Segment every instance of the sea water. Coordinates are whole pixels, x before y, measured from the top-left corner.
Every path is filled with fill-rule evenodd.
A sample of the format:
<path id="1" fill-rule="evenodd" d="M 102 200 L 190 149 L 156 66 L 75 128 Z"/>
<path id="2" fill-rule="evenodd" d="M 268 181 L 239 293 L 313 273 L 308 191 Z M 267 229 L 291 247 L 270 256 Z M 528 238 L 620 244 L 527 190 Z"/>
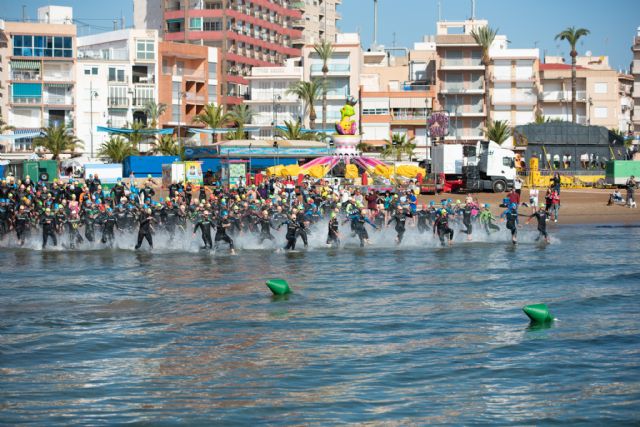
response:
<path id="1" fill-rule="evenodd" d="M 324 248 L 325 229 L 310 236 L 310 247 L 290 254 L 275 249 L 284 245 L 282 230 L 277 232 L 277 245 L 259 245 L 254 238 L 240 237 L 238 255 L 230 256 L 224 244 L 216 252 L 198 251 L 199 239 L 186 232 L 169 245 L 167 236 L 157 235 L 155 250 L 131 251 L 135 235 L 122 235 L 116 248 L 105 249 L 97 243 L 72 250 L 58 248 L 41 251 L 36 235 L 22 249 L 5 240 L 0 247 L 0 424 L 171 424 L 242 425 L 275 424 L 318 425 L 357 423 L 389 425 L 464 424 L 638 424 L 640 420 L 640 268 L 638 258 L 640 227 L 563 226 L 552 230 L 552 245 L 535 243 L 535 231 L 521 231 L 519 246 L 512 245 L 507 231 L 469 241 L 457 234 L 454 246 L 441 248 L 431 234 L 418 236 L 410 229 L 403 244 L 395 247 L 392 230 L 371 234 L 373 244 L 361 249 L 343 225 L 343 248 Z M 547 303 L 556 321 L 548 327 L 532 327 L 520 308 L 531 303 Z M 294 292 L 286 297 L 273 298 L 264 284 L 266 278 L 287 278 Z"/>

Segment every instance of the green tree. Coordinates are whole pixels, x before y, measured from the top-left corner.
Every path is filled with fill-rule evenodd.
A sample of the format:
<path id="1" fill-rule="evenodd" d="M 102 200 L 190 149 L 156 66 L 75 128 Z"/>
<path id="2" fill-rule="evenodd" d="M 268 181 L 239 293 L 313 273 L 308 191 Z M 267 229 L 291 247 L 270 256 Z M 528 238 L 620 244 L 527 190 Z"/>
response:
<path id="1" fill-rule="evenodd" d="M 511 137 L 511 129 L 507 121 L 501 121 L 499 120 L 490 122 L 489 126 L 486 130 L 486 135 L 489 140 L 497 143 L 501 145 L 507 140 Z"/>
<path id="2" fill-rule="evenodd" d="M 116 136 L 112 135 L 108 141 L 102 144 L 98 152 L 98 157 L 108 159 L 113 163 L 122 163 L 126 157 L 139 154 L 137 148 L 128 141 L 120 136 Z"/>
<path id="3" fill-rule="evenodd" d="M 397 162 L 402 160 L 402 155 L 405 154 L 410 158 L 411 158 L 416 147 L 414 143 L 415 138 L 408 139 L 406 134 L 393 133 L 391 140 L 385 139 L 386 144 L 382 152 L 382 157 L 387 158 L 395 156 Z"/>
<path id="4" fill-rule="evenodd" d="M 55 160 L 59 159 L 59 155 L 64 152 L 73 152 L 78 147 L 83 146 L 83 143 L 73 134 L 72 130 L 67 128 L 63 123 L 59 125 L 53 125 L 42 129 L 43 135 L 33 139 L 33 143 L 35 147 L 42 147 L 52 154 L 52 159 Z"/>
<path id="5" fill-rule="evenodd" d="M 142 121 L 137 120 L 130 124 L 128 122 L 125 126 L 126 129 L 130 129 L 134 132 L 123 134 L 124 137 L 132 146 L 137 147 L 138 152 L 141 152 L 141 144 L 149 139 L 149 135 L 146 134 L 142 131 L 148 129 Z"/>
<path id="6" fill-rule="evenodd" d="M 246 124 L 250 124 L 254 114 L 250 107 L 245 104 L 239 104 L 234 107 L 228 114 L 228 120 L 234 123 L 236 128 L 234 131 L 230 131 L 227 135 L 227 139 L 241 140 L 246 138 L 245 132 L 244 128 Z"/>
<path id="7" fill-rule="evenodd" d="M 486 115 L 485 124 L 488 128 L 491 119 L 489 114 L 490 110 L 490 96 L 489 92 L 490 82 L 490 72 L 489 67 L 491 63 L 490 48 L 497 34 L 498 29 L 494 29 L 488 26 L 483 26 L 472 31 L 471 34 L 477 44 L 481 47 L 482 53 L 481 61 L 484 66 L 484 79 L 485 85 L 484 100 Z"/>
<path id="8" fill-rule="evenodd" d="M 277 137 L 287 140 L 318 140 L 318 134 L 315 132 L 304 132 L 302 126 L 299 122 L 295 121 L 292 122 L 288 121 L 284 121 L 285 129 L 278 129 L 276 133 Z"/>
<path id="9" fill-rule="evenodd" d="M 329 71 L 328 63 L 332 56 L 334 51 L 332 43 L 325 40 L 323 41 L 314 45 L 314 49 L 320 58 L 322 62 L 323 83 L 322 94 L 322 128 L 323 130 L 327 129 L 327 124 L 326 120 L 327 114 L 327 90 L 328 86 L 327 75 Z"/>
<path id="10" fill-rule="evenodd" d="M 305 114 L 308 112 L 310 123 L 310 128 L 315 130 L 315 121 L 317 117 L 314 105 L 317 101 L 324 90 L 324 84 L 320 81 L 316 79 L 312 79 L 310 82 L 300 81 L 294 83 L 288 88 L 287 93 L 295 95 L 303 102 L 305 106 L 304 110 Z"/>
<path id="11" fill-rule="evenodd" d="M 167 105 L 163 103 L 156 103 L 152 100 L 147 103 L 144 107 L 145 114 L 150 121 L 150 128 L 157 128 L 158 123 L 158 119 L 166 112 Z"/>
<path id="12" fill-rule="evenodd" d="M 0 134 L 3 134 L 8 131 L 12 131 L 16 128 L 12 126 L 7 124 L 1 117 L 0 119 Z"/>
<path id="13" fill-rule="evenodd" d="M 576 58 L 578 54 L 576 50 L 576 46 L 579 39 L 589 34 L 590 33 L 589 29 L 569 27 L 556 35 L 554 40 L 566 40 L 569 44 L 571 49 L 570 54 L 572 62 L 571 65 L 571 77 L 572 109 L 572 123 L 576 123 L 576 114 L 577 110 L 576 95 L 577 80 L 576 65 Z"/>
<path id="14" fill-rule="evenodd" d="M 204 107 L 202 112 L 194 117 L 193 122 L 198 124 L 202 124 L 211 129 L 215 129 L 220 128 L 226 125 L 229 121 L 229 117 L 227 113 L 225 113 L 223 106 L 218 106 L 212 103 L 210 103 Z M 217 140 L 217 135 L 213 133 L 212 138 L 214 144 Z"/>
<path id="15" fill-rule="evenodd" d="M 154 142 L 154 146 L 151 150 L 153 154 L 157 154 L 169 156 L 182 156 L 182 152 L 180 152 L 184 150 L 184 147 L 179 147 L 176 137 L 173 135 L 160 135 Z"/>

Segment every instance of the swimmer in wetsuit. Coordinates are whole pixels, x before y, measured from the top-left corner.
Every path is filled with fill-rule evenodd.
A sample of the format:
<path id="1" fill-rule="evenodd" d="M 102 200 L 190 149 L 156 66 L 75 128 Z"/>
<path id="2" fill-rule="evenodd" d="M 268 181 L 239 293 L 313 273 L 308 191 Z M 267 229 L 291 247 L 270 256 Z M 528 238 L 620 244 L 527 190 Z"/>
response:
<path id="1" fill-rule="evenodd" d="M 546 243 L 548 244 L 550 243 L 550 239 L 546 229 L 546 223 L 549 217 L 548 212 L 544 209 L 545 205 L 541 203 L 534 213 L 530 215 L 528 220 L 526 222 L 527 225 L 531 219 L 536 218 L 537 222 L 537 229 L 539 233 L 535 240 L 539 241 L 541 237 L 544 237 Z"/>
<path id="2" fill-rule="evenodd" d="M 433 227 L 433 231 L 434 235 L 437 233 L 442 246 L 445 246 L 445 237 L 448 237 L 449 245 L 453 244 L 452 239 L 453 241 L 454 232 L 449 226 L 449 220 L 447 211 L 443 208 L 434 223 Z"/>

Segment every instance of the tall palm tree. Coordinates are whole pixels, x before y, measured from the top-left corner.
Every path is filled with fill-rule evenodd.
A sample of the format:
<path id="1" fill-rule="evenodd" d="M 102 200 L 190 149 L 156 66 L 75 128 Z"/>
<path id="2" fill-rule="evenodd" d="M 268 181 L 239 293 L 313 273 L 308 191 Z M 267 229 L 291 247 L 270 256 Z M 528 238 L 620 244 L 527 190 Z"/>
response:
<path id="1" fill-rule="evenodd" d="M 555 36 L 555 40 L 566 40 L 570 45 L 571 50 L 570 55 L 572 60 L 571 67 L 571 81 L 572 103 L 572 123 L 576 123 L 576 113 L 577 109 L 576 96 L 577 76 L 576 69 L 576 58 L 578 54 L 576 48 L 577 43 L 580 38 L 589 34 L 591 32 L 587 29 L 581 28 L 576 29 L 576 28 L 572 26 L 559 33 Z"/>
<path id="2" fill-rule="evenodd" d="M 143 133 L 143 130 L 147 129 L 143 122 L 136 120 L 132 124 L 127 123 L 124 128 L 130 129 L 134 132 L 128 133 L 123 135 L 126 140 L 140 152 L 141 150 L 141 144 L 147 140 L 149 136 Z"/>
<path id="3" fill-rule="evenodd" d="M 144 110 L 147 117 L 150 121 L 150 128 L 156 128 L 158 124 L 158 120 L 166 111 L 167 105 L 163 103 L 156 103 L 152 100 L 144 105 Z"/>
<path id="4" fill-rule="evenodd" d="M 320 95 L 324 90 L 324 84 L 316 79 L 312 79 L 310 82 L 300 81 L 293 83 L 288 89 L 286 93 L 296 95 L 301 100 L 302 100 L 305 106 L 304 108 L 305 116 L 308 111 L 310 123 L 309 125 L 311 129 L 315 129 L 315 121 L 317 117 L 314 105 Z"/>
<path id="5" fill-rule="evenodd" d="M 154 146 L 151 150 L 153 154 L 159 154 L 169 156 L 176 156 L 181 155 L 181 152 L 184 148 L 179 147 L 177 141 L 176 137 L 173 135 L 160 135 L 159 138 L 154 141 Z"/>
<path id="6" fill-rule="evenodd" d="M 210 103 L 204 107 L 202 112 L 194 117 L 193 122 L 204 125 L 211 129 L 215 129 L 223 127 L 229 120 L 229 117 L 227 113 L 225 113 L 223 106 L 218 106 L 212 103 Z M 217 135 L 213 133 L 213 142 L 215 143 L 217 139 Z"/>
<path id="7" fill-rule="evenodd" d="M 128 141 L 120 136 L 111 136 L 111 138 L 106 142 L 102 144 L 98 152 L 98 157 L 108 159 L 113 163 L 122 163 L 126 157 L 138 154 L 137 148 Z"/>
<path id="8" fill-rule="evenodd" d="M 490 72 L 489 67 L 491 63 L 490 48 L 497 34 L 498 30 L 488 26 L 484 26 L 473 30 L 471 34 L 475 41 L 482 49 L 482 56 L 481 61 L 485 68 L 484 70 L 485 92 L 484 97 L 485 109 L 486 113 L 485 124 L 488 127 L 490 123 L 490 96 L 489 89 L 490 85 L 489 81 Z"/>
<path id="9" fill-rule="evenodd" d="M 395 156 L 397 161 L 401 161 L 403 153 L 404 154 L 411 158 L 416 147 L 416 145 L 412 142 L 416 139 L 414 138 L 407 139 L 407 135 L 405 134 L 393 133 L 391 140 L 385 139 L 387 144 L 384 148 L 382 152 L 382 157 L 387 158 Z"/>
<path id="10" fill-rule="evenodd" d="M 325 130 L 327 125 L 326 117 L 327 115 L 327 75 L 329 71 L 328 63 L 332 56 L 334 51 L 332 43 L 326 40 L 323 41 L 314 45 L 314 49 L 320 58 L 322 62 L 323 83 L 322 98 L 322 129 Z"/>
<path id="11" fill-rule="evenodd" d="M 1 117 L 0 119 L 0 134 L 3 134 L 8 131 L 12 131 L 16 128 L 12 126 L 7 124 Z"/>
<path id="12" fill-rule="evenodd" d="M 236 136 L 240 136 L 242 137 L 232 139 L 245 139 L 245 135 L 244 126 L 251 123 L 254 113 L 248 105 L 244 104 L 239 104 L 234 107 L 228 114 L 228 120 L 234 123 L 237 129 L 234 131 Z"/>
<path id="13" fill-rule="evenodd" d="M 315 132 L 304 132 L 303 129 L 302 124 L 296 121 L 292 122 L 288 121 L 284 121 L 285 129 L 278 129 L 276 136 L 286 140 L 318 140 L 318 134 Z"/>
<path id="14" fill-rule="evenodd" d="M 498 120 L 496 121 L 492 121 L 489 126 L 486 130 L 486 135 L 489 140 L 497 143 L 501 145 L 507 140 L 511 137 L 511 129 L 507 121 L 502 121 Z"/>
<path id="15" fill-rule="evenodd" d="M 53 125 L 42 129 L 44 135 L 34 138 L 33 141 L 35 147 L 43 147 L 52 154 L 52 159 L 57 160 L 60 154 L 66 151 L 73 152 L 76 147 L 83 146 L 83 143 L 73 134 L 72 130 L 67 128 L 63 123 L 59 125 Z"/>

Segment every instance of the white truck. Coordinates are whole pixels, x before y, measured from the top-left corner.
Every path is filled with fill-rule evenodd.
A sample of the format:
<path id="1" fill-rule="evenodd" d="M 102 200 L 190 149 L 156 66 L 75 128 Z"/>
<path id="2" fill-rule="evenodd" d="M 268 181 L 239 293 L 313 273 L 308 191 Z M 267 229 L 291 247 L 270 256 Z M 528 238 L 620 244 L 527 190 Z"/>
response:
<path id="1" fill-rule="evenodd" d="M 446 181 L 454 185 L 448 186 L 454 189 L 461 189 L 471 191 L 484 191 L 488 190 L 498 193 L 503 192 L 513 187 L 516 176 L 515 155 L 513 151 L 501 147 L 493 141 L 481 141 L 474 145 L 450 144 L 442 144 L 432 148 L 432 166 L 431 171 L 438 176 L 444 174 Z"/>

